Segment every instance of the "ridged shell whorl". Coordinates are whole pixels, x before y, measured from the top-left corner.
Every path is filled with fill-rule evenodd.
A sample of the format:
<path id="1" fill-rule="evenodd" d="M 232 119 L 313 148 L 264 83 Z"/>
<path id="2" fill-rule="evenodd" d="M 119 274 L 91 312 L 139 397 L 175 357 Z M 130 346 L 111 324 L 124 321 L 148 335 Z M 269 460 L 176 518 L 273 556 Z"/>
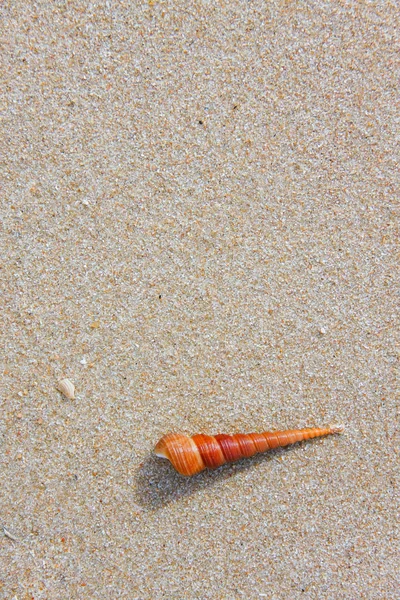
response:
<path id="1" fill-rule="evenodd" d="M 193 439 L 185 435 L 172 433 L 164 436 L 158 443 L 155 448 L 154 453 L 158 456 L 168 459 L 179 473 L 185 476 L 190 476 L 204 470 L 205 466 L 198 449 Z"/>

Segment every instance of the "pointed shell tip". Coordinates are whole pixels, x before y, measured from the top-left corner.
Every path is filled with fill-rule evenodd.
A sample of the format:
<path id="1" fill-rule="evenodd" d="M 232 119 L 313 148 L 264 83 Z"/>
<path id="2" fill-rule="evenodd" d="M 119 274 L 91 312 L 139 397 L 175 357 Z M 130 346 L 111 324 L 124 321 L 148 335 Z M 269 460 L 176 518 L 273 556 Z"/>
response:
<path id="1" fill-rule="evenodd" d="M 338 433 L 338 434 L 343 432 L 344 430 L 344 426 L 342 425 L 333 425 L 335 426 L 331 426 L 331 433 Z"/>

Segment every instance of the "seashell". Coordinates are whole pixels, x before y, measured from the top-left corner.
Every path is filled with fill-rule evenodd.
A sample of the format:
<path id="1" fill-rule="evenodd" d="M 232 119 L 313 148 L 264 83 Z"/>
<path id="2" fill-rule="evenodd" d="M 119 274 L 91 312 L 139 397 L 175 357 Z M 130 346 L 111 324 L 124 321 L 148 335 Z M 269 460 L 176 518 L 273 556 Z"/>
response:
<path id="1" fill-rule="evenodd" d="M 286 446 L 300 441 L 342 432 L 343 428 L 338 426 L 319 428 L 311 428 L 296 430 L 230 435 L 220 434 L 213 436 L 198 434 L 191 437 L 177 433 L 168 434 L 161 438 L 154 449 L 154 453 L 159 457 L 168 459 L 180 474 L 186 476 L 191 476 L 198 473 L 207 468 L 216 468 L 226 463 L 231 462 L 276 448 Z"/>
<path id="2" fill-rule="evenodd" d="M 71 399 L 75 399 L 75 387 L 73 383 L 68 379 L 63 379 L 58 382 L 57 388 L 66 398 Z"/>

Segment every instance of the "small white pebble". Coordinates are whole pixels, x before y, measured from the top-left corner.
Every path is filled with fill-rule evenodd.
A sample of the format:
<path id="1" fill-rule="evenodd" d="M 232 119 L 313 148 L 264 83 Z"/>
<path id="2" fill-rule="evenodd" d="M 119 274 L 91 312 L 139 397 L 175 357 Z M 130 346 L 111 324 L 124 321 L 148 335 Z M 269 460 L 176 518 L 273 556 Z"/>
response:
<path id="1" fill-rule="evenodd" d="M 80 364 L 83 365 L 87 365 L 87 362 L 85 357 L 84 357 L 80 360 Z"/>
<path id="2" fill-rule="evenodd" d="M 327 332 L 326 328 L 322 327 L 319 329 L 319 333 L 322 335 L 325 335 Z"/>

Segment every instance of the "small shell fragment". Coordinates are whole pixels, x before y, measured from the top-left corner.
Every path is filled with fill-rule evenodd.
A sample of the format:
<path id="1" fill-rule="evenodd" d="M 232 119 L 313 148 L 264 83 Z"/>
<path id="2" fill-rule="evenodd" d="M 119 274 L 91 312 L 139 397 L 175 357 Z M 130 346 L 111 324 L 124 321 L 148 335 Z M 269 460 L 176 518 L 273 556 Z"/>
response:
<path id="1" fill-rule="evenodd" d="M 71 399 L 75 399 L 75 387 L 73 383 L 68 379 L 63 379 L 58 382 L 57 388 L 66 398 Z"/>
<path id="2" fill-rule="evenodd" d="M 15 536 L 5 528 L 4 524 L 3 527 L 3 532 L 6 537 L 13 541 L 18 541 L 18 538 Z"/>

